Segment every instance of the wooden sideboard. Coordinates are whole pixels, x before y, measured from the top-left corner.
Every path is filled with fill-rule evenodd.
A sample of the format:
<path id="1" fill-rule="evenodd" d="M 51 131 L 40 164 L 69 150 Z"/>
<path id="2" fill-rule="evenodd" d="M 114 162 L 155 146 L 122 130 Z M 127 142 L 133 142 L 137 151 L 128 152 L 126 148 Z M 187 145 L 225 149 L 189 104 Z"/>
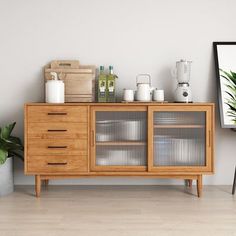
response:
<path id="1" fill-rule="evenodd" d="M 145 177 L 154 178 L 170 178 L 185 179 L 190 186 L 193 180 L 197 180 L 197 193 L 200 198 L 202 191 L 202 174 L 213 174 L 214 166 L 213 158 L 214 150 L 214 103 L 191 103 L 187 104 L 173 103 L 73 103 L 60 104 L 30 103 L 25 105 L 25 175 L 35 175 L 35 181 L 36 197 L 40 196 L 42 182 L 47 184 L 49 179 L 72 178 L 91 176 Z"/>

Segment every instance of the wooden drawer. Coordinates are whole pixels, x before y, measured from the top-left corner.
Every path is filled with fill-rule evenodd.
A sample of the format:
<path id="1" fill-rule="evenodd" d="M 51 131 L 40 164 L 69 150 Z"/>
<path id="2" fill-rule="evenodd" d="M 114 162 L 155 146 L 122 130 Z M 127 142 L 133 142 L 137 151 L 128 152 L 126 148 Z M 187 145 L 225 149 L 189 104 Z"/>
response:
<path id="1" fill-rule="evenodd" d="M 67 173 L 76 172 L 87 172 L 88 170 L 88 161 L 86 156 L 57 156 L 53 155 L 51 156 L 29 156 L 28 159 L 27 168 L 29 172 L 42 173 L 62 173 L 69 172 Z"/>
<path id="2" fill-rule="evenodd" d="M 33 138 L 52 139 L 57 139 L 61 138 L 70 139 L 87 139 L 88 137 L 88 124 L 86 123 L 70 123 L 64 122 L 66 123 L 29 123 L 27 132 L 29 138 Z"/>
<path id="3" fill-rule="evenodd" d="M 88 114 L 88 110 L 87 106 L 72 106 L 58 105 L 48 106 L 44 105 L 46 106 L 28 106 L 27 112 L 28 118 L 28 123 L 33 122 L 78 122 L 87 123 Z"/>
<path id="4" fill-rule="evenodd" d="M 28 155 L 57 155 L 87 155 L 87 140 L 69 139 L 53 139 L 55 140 L 49 139 L 28 139 Z"/>

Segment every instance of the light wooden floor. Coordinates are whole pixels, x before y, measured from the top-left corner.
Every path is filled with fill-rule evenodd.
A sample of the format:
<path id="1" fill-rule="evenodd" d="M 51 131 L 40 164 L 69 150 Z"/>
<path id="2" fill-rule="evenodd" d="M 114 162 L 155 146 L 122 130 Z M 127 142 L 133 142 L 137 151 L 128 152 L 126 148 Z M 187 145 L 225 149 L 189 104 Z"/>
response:
<path id="1" fill-rule="evenodd" d="M 202 198 L 197 198 L 195 185 L 191 190 L 181 186 L 49 186 L 48 190 L 43 190 L 41 198 L 38 199 L 33 196 L 34 192 L 33 186 L 22 186 L 16 188 L 16 192 L 6 197 L 0 198 L 0 236 L 69 236 L 73 235 L 80 236 L 111 236 L 115 235 L 124 236 L 159 236 L 166 235 L 174 236 L 178 235 L 199 236 L 236 235 L 236 195 L 232 197 L 230 186 L 205 186 Z"/>

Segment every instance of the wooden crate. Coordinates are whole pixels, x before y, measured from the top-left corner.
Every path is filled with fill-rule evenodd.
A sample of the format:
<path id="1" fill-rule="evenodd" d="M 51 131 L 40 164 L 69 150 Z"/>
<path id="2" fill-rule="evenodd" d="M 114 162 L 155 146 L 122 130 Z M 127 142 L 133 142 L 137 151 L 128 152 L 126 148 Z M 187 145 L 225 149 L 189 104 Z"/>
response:
<path id="1" fill-rule="evenodd" d="M 57 72 L 59 79 L 63 80 L 65 84 L 65 102 L 95 102 L 95 83 L 96 67 L 92 65 L 80 65 L 79 61 L 73 60 L 65 60 L 61 61 L 53 61 L 49 64 L 45 66 L 45 83 L 52 79 L 50 73 L 51 72 Z"/>

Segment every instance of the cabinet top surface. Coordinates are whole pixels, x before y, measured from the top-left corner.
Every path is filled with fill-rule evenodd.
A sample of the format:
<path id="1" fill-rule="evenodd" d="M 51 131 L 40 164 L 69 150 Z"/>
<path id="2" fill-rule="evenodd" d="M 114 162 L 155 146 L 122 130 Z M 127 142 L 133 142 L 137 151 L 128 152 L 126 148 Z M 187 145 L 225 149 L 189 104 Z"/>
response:
<path id="1" fill-rule="evenodd" d="M 106 103 L 92 102 L 90 103 L 27 103 L 24 105 L 35 106 L 76 106 L 117 106 L 201 106 L 214 105 L 214 103 L 206 103 L 202 102 L 190 103 L 180 103 L 166 102 L 162 103 L 154 102 L 124 102 L 110 103 Z"/>

